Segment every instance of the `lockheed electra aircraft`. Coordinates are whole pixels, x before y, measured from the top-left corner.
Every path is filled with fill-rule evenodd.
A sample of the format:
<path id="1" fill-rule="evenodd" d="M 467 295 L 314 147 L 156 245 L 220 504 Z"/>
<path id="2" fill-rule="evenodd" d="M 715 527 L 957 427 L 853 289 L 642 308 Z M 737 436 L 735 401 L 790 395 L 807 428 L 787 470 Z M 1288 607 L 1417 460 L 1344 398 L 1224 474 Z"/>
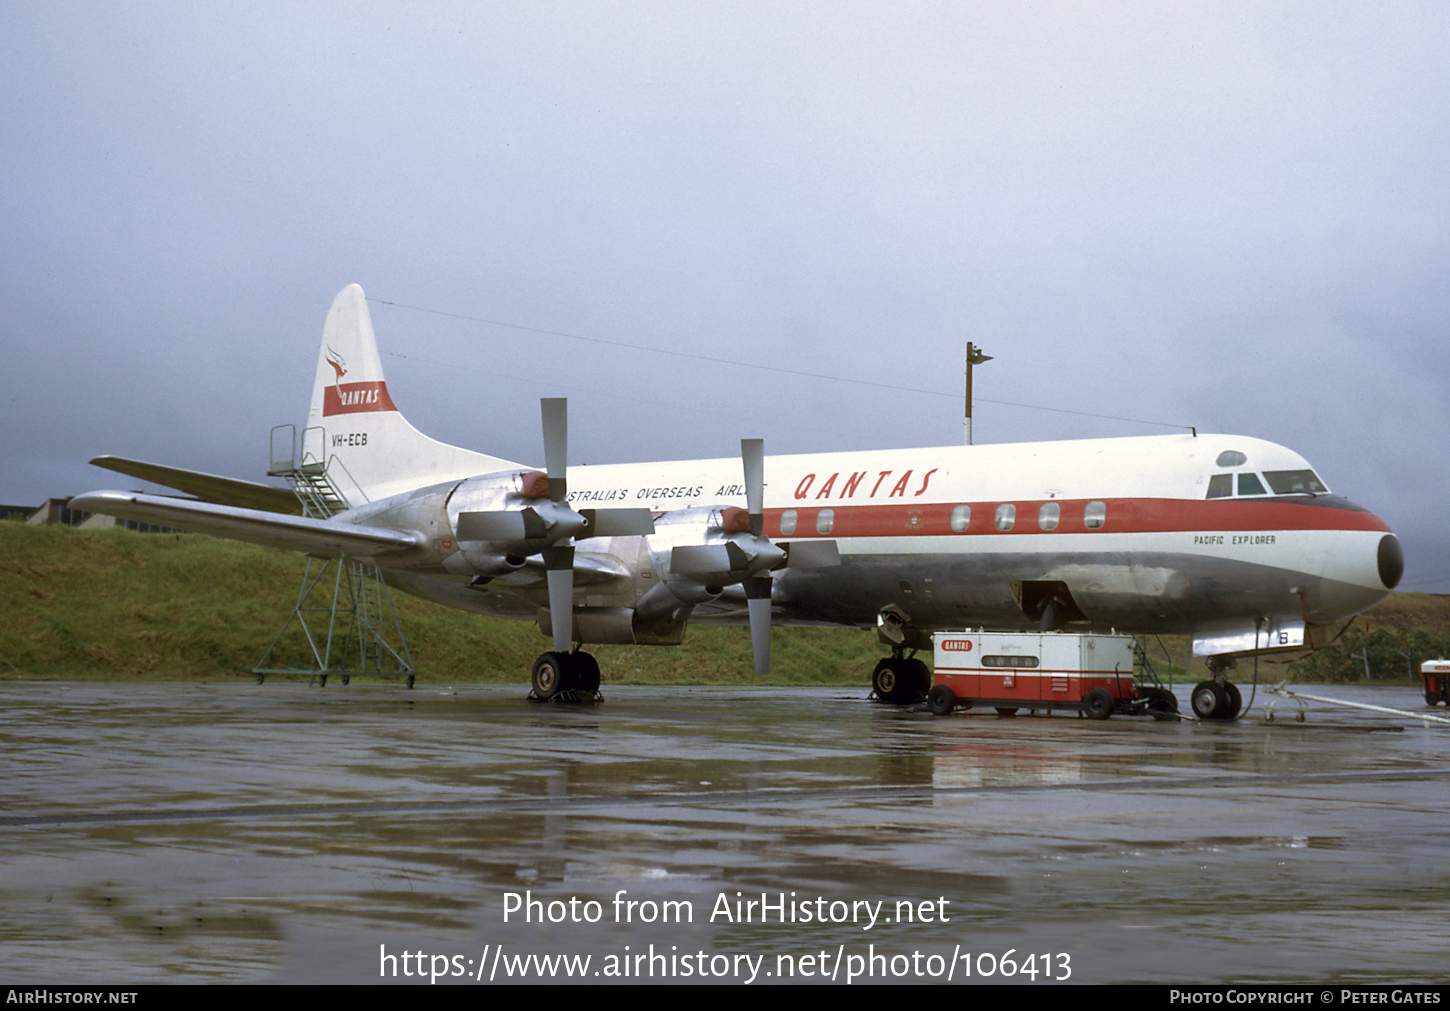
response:
<path id="1" fill-rule="evenodd" d="M 1375 605 L 1397 584 L 1404 567 L 1399 543 L 1382 519 L 1330 491 L 1307 461 L 1280 445 L 1241 436 L 1192 435 L 767 456 L 760 440 L 743 440 L 739 458 L 567 468 L 565 401 L 543 400 L 543 470 L 436 442 L 411 427 L 389 395 L 363 291 L 355 284 L 340 292 L 327 315 L 302 458 L 331 476 L 351 507 L 329 517 L 299 516 L 291 491 L 107 457 L 96 463 L 198 494 L 201 500 L 111 491 L 77 497 L 70 507 L 325 556 L 345 554 L 381 568 L 391 584 L 455 608 L 535 621 L 554 645 L 533 664 L 532 689 L 539 698 L 597 688 L 600 668 L 582 644 L 679 644 L 691 621 L 750 624 L 757 674 L 769 671 L 770 624 L 875 627 L 889 652 L 872 675 L 876 694 L 889 701 L 916 700 L 931 686 L 927 667 L 913 656 L 940 629 L 1068 629 L 1190 634 L 1210 673 L 1193 693 L 1194 710 L 1204 719 L 1232 718 L 1240 695 L 1226 677 L 1238 658 L 1273 649 L 1310 649 L 1326 640 L 1331 625 Z"/>

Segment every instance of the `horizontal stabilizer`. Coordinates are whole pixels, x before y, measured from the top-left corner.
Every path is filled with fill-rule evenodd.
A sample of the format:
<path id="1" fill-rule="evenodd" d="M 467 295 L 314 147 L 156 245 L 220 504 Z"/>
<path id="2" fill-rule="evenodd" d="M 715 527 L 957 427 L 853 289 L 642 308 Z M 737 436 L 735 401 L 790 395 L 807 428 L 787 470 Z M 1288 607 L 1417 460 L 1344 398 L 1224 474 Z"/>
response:
<path id="1" fill-rule="evenodd" d="M 98 491 L 72 498 L 68 508 L 289 550 L 297 550 L 320 556 L 333 556 L 344 553 L 362 557 L 372 557 L 422 546 L 423 538 L 421 534 L 357 525 L 343 521 L 315 519 L 166 497 L 115 491 Z"/>
<path id="2" fill-rule="evenodd" d="M 100 456 L 89 461 L 92 465 L 184 492 L 206 502 L 276 513 L 302 514 L 302 506 L 296 495 L 289 489 L 139 461 L 109 456 Z"/>

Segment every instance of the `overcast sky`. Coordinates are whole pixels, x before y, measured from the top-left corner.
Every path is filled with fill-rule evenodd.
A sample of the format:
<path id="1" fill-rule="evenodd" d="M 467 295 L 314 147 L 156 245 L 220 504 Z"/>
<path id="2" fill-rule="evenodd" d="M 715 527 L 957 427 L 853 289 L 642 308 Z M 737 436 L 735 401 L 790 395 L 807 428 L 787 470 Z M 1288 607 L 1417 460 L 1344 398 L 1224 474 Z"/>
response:
<path id="1" fill-rule="evenodd" d="M 1176 429 L 1012 406 L 1026 404 L 1263 437 L 1304 453 L 1330 487 L 1384 516 L 1406 544 L 1405 588 L 1450 592 L 1446 434 L 1450 427 L 1450 4 L 427 4 L 47 4 L 0 5 L 0 298 L 5 369 L 0 500 L 14 504 L 136 482 L 85 464 L 103 453 L 262 480 L 271 425 L 304 420 L 325 310 L 344 284 L 361 283 L 372 304 L 393 400 L 431 436 L 519 461 L 540 460 L 539 396 L 570 397 L 571 463 L 735 455 L 741 437 L 763 436 L 771 453 L 960 443 L 963 343 L 972 339 L 996 359 L 976 372 L 978 443 L 1171 433 Z M 812 378 L 597 344 L 618 341 L 854 380 Z"/>

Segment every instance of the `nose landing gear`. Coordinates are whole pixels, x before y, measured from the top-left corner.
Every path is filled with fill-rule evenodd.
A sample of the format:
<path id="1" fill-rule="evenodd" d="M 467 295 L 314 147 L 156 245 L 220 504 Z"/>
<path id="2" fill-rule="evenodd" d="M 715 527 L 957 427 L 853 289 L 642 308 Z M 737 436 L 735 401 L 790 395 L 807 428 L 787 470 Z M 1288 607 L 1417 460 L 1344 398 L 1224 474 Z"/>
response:
<path id="1" fill-rule="evenodd" d="M 1229 721 L 1235 719 L 1242 709 L 1242 696 L 1237 686 L 1227 680 L 1226 675 L 1227 667 L 1213 664 L 1210 660 L 1210 679 L 1196 684 L 1191 695 L 1191 706 L 1194 713 L 1201 721 Z"/>

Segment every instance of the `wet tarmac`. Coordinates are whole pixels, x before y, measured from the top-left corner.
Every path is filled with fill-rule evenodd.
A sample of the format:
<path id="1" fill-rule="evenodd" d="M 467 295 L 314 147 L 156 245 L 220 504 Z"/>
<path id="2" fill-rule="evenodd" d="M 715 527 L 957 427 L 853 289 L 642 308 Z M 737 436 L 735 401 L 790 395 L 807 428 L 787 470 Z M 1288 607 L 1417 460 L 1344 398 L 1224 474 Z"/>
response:
<path id="1" fill-rule="evenodd" d="M 464 982 L 665 980 L 685 982 L 1003 982 L 1040 986 L 1068 982 L 1446 982 L 1445 924 L 1450 921 L 1450 731 L 1399 717 L 1312 705 L 1302 724 L 1281 701 L 1278 721 L 1206 725 L 1122 718 L 936 716 L 868 701 L 864 689 L 613 688 L 597 707 L 525 703 L 521 687 L 230 685 L 5 684 L 0 830 L 0 952 L 12 983 L 217 981 Z M 1331 687 L 1324 694 L 1416 710 L 1424 704 L 1412 688 Z"/>

